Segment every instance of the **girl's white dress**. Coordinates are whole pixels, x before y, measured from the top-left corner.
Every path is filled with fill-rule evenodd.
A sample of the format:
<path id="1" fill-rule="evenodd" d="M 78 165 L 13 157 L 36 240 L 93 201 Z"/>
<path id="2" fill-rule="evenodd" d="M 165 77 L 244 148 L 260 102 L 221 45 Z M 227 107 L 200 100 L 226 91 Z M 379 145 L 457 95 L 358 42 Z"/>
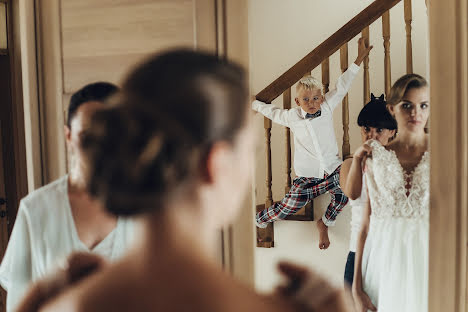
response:
<path id="1" fill-rule="evenodd" d="M 429 223 L 429 155 L 427 151 L 417 166 L 411 173 L 406 173 L 393 151 L 387 150 L 377 140 L 370 143 L 372 150 L 372 157 L 366 161 L 366 177 L 369 197 L 372 210 L 370 220 L 370 226 L 364 249 L 362 266 L 363 278 L 363 289 L 369 296 L 379 312 L 393 311 L 406 312 L 426 312 L 428 308 L 428 257 Z M 410 189 L 405 188 L 406 184 L 410 185 Z"/>

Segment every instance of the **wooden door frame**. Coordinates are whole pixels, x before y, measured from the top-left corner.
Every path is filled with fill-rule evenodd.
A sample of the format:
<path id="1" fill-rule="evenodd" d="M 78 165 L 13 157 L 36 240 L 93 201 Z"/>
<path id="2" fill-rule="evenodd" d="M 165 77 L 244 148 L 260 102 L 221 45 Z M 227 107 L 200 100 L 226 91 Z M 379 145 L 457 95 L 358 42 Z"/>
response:
<path id="1" fill-rule="evenodd" d="M 22 175 L 26 181 L 26 192 L 30 192 L 43 185 L 41 142 L 41 129 L 39 105 L 39 94 L 37 72 L 36 25 L 35 0 L 19 0 L 13 1 L 12 10 L 14 29 L 13 30 L 15 54 L 14 71 L 17 75 L 15 92 L 16 96 L 22 100 L 20 120 L 21 118 L 24 145 L 22 152 L 24 159 L 23 171 Z"/>
<path id="2" fill-rule="evenodd" d="M 255 214 L 255 201 L 254 197 L 255 183 L 253 178 L 251 187 L 244 201 L 238 218 L 231 226 L 225 229 L 223 237 L 224 264 L 226 269 L 232 274 L 249 285 L 254 286 L 254 255 L 255 245 L 254 226 L 253 222 Z M 242 65 L 248 70 L 249 66 L 248 23 L 248 0 L 216 0 L 218 40 L 217 47 L 218 54 Z"/>
<path id="3" fill-rule="evenodd" d="M 27 193 L 26 161 L 25 155 L 24 127 L 22 93 L 21 72 L 19 69 L 21 62 L 19 44 L 18 46 L 19 24 L 15 16 L 17 4 L 14 0 L 2 0 L 0 1 L 7 4 L 7 36 L 8 44 L 7 55 L 2 56 L 2 62 L 8 64 L 7 74 L 4 78 L 4 82 L 9 85 L 1 92 L 7 98 L 2 107 L 2 113 L 6 118 L 3 124 L 3 156 L 5 176 L 5 187 L 7 202 L 6 204 L 8 224 L 8 232 L 10 232 L 14 223 L 19 202 Z"/>
<path id="4" fill-rule="evenodd" d="M 8 234 L 8 224 L 3 223 L 8 220 L 2 216 L 0 219 L 1 224 L 0 225 L 0 259 L 2 259 L 7 247 L 9 235 Z M 1 183 L 4 182 L 3 157 L 2 127 L 0 119 L 0 198 L 6 198 L 6 194 L 5 185 Z M 2 289 L 0 292 L 0 311 L 6 311 L 6 292 Z M 0 211 L 3 215 L 6 209 L 3 205 L 0 205 Z"/>
<path id="5" fill-rule="evenodd" d="M 467 248 L 468 244 L 468 28 L 468 6 L 466 0 L 428 0 L 430 45 L 431 107 L 430 129 L 431 135 L 431 190 L 429 280 L 429 312 L 448 311 L 468 312 L 468 278 L 467 274 L 468 258 Z"/>
<path id="6" fill-rule="evenodd" d="M 20 199 L 27 194 L 27 181 L 25 152 L 23 106 L 22 97 L 21 70 L 21 63 L 19 43 L 19 22 L 15 15 L 17 11 L 17 2 L 10 0 L 0 0 L 1 2 L 6 4 L 7 41 L 7 49 L 1 53 L 1 64 L 0 76 L 1 83 L 0 90 L 2 107 L 0 109 L 0 175 L 1 185 L 0 197 L 6 198 L 5 206 L 1 207 L 2 214 L 6 212 L 6 217 L 0 217 L 1 226 L 0 259 L 2 258 L 7 246 L 8 239 L 14 224 Z M 6 294 L 3 288 L 0 292 L 1 299 L 0 306 L 0 311 L 5 311 L 6 307 Z"/>

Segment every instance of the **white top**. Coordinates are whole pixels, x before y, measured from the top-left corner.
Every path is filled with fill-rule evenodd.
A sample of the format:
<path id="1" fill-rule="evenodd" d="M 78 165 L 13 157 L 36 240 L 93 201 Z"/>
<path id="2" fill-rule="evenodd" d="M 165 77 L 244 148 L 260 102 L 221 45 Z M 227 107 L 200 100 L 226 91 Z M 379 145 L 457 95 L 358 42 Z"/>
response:
<path id="1" fill-rule="evenodd" d="M 338 154 L 338 148 L 334 131 L 333 116 L 333 111 L 341 102 L 346 95 L 350 87 L 352 82 L 359 70 L 359 66 L 354 63 L 341 75 L 338 80 L 334 89 L 325 94 L 325 99 L 321 106 L 321 116 L 311 119 L 305 119 L 306 112 L 299 107 L 289 109 L 281 109 L 270 104 L 266 104 L 257 100 L 252 103 L 252 108 L 270 119 L 274 122 L 290 128 L 294 135 L 294 143 L 295 147 L 294 158 L 294 168 L 297 176 L 322 178 L 325 173 L 331 174 L 342 162 Z"/>
<path id="2" fill-rule="evenodd" d="M 55 268 L 74 251 L 90 251 L 79 238 L 72 215 L 68 197 L 68 177 L 65 176 L 31 193 L 21 201 L 14 226 L 6 252 L 0 267 L 0 283 L 7 292 L 7 311 L 13 311 L 30 283 L 42 277 Z M 113 260 L 120 257 L 129 246 L 134 235 L 134 222 L 123 218 L 119 218 L 115 229 L 91 251 Z"/>
<path id="3" fill-rule="evenodd" d="M 365 177 L 363 174 L 362 181 L 361 196 L 354 200 L 349 199 L 349 204 L 352 210 L 351 221 L 350 247 L 349 248 L 351 252 L 356 252 L 357 246 L 358 233 L 359 233 L 362 221 L 363 213 L 363 209 L 365 206 L 368 199 L 367 194 Z"/>

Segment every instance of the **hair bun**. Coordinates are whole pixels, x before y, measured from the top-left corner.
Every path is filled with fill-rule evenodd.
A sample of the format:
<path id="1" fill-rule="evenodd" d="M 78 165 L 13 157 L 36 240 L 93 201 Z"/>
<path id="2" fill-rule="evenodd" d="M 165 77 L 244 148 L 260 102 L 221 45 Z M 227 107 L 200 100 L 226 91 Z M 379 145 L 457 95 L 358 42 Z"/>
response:
<path id="1" fill-rule="evenodd" d="M 127 106 L 119 106 L 97 112 L 92 118 L 90 130 L 83 134 L 82 141 L 82 147 L 89 160 L 89 171 L 87 175 L 89 192 L 101 200 L 109 211 L 117 215 L 132 215 L 150 208 L 156 203 L 161 202 L 164 195 L 188 169 L 190 162 L 177 162 L 179 165 L 177 171 L 171 160 L 177 158 L 180 152 L 178 139 L 172 138 L 168 141 L 152 118 L 140 111 Z"/>
<path id="2" fill-rule="evenodd" d="M 245 124 L 248 108 L 247 102 L 248 92 L 245 73 L 242 68 L 225 60 L 220 60 L 216 55 L 188 50 L 175 50 L 152 56 L 131 71 L 118 95 L 112 99 L 113 104 L 107 109 L 96 112 L 91 121 L 91 127 L 83 136 L 81 145 L 89 163 L 89 170 L 87 174 L 89 192 L 100 200 L 109 211 L 118 215 L 131 215 L 146 211 L 162 209 L 166 201 L 171 200 L 182 190 L 186 193 L 194 188 L 190 185 L 200 177 L 205 166 L 201 165 L 213 143 L 217 141 L 233 142 L 237 134 Z"/>

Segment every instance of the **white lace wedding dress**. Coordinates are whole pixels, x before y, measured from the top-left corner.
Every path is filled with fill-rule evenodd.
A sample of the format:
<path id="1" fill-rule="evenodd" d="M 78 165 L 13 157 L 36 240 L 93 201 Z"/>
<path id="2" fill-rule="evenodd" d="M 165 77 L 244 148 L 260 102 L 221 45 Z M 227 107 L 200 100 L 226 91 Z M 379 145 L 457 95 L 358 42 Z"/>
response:
<path id="1" fill-rule="evenodd" d="M 378 141 L 371 141 L 372 158 L 367 160 L 366 173 L 367 186 L 372 210 L 370 220 L 370 226 L 363 254 L 362 270 L 363 274 L 363 289 L 370 297 L 379 312 L 427 312 L 428 286 L 429 192 L 429 154 L 426 152 L 417 166 L 411 173 L 406 173 L 393 151 L 386 150 Z"/>

